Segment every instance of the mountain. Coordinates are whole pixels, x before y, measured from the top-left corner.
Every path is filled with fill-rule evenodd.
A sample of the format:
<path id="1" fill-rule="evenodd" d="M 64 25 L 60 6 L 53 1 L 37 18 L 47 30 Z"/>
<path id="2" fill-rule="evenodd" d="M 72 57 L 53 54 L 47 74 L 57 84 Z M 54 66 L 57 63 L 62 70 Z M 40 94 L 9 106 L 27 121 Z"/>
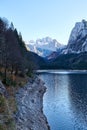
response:
<path id="1" fill-rule="evenodd" d="M 87 51 L 87 21 L 85 20 L 80 21 L 82 22 L 78 22 L 76 23 L 74 28 L 72 29 L 68 43 L 66 51 L 66 53 L 78 53 Z"/>
<path id="2" fill-rule="evenodd" d="M 57 58 L 52 61 L 47 63 L 45 67 L 45 69 L 74 69 L 79 70 L 79 69 L 83 70 L 87 70 L 87 52 L 83 52 L 78 54 L 76 53 L 66 54 L 62 54 L 57 57 Z"/>
<path id="3" fill-rule="evenodd" d="M 46 68 L 53 69 L 86 69 L 87 71 L 87 21 L 85 20 L 80 21 L 82 22 L 78 22 L 74 25 L 76 26 L 72 29 L 70 36 L 67 46 L 65 48 L 61 49 L 60 54 L 61 55 L 57 55 L 57 53 L 56 52 L 50 55 L 49 58 L 50 59 L 51 56 L 51 60 L 49 60 L 48 64 L 47 63 Z M 53 60 L 52 57 L 55 57 Z"/>
<path id="4" fill-rule="evenodd" d="M 46 57 L 46 59 L 50 60 L 51 61 L 57 58 L 59 55 L 64 54 L 64 53 L 66 49 L 66 45 L 62 45 L 62 46 L 56 49 L 58 50 L 51 53 L 51 54 Z"/>
<path id="5" fill-rule="evenodd" d="M 41 39 L 36 40 L 36 42 L 32 41 L 29 43 L 32 43 L 29 47 L 31 51 L 33 49 L 35 53 L 36 50 L 36 53 L 42 56 L 47 58 L 48 59 L 48 63 L 47 61 L 43 64 L 42 65 L 43 69 L 86 69 L 87 71 L 87 21 L 85 20 L 80 21 L 82 22 L 77 22 L 71 32 L 68 43 L 66 46 L 63 46 L 57 42 L 57 41 L 50 38 L 49 37 Z"/>
<path id="6" fill-rule="evenodd" d="M 31 42 L 30 40 L 28 45 L 27 43 L 27 48 L 31 51 L 36 53 L 40 56 L 45 57 L 49 56 L 51 53 L 59 51 L 57 50 L 63 46 L 59 43 L 58 43 L 56 39 L 53 39 L 49 37 L 45 37 L 47 38 L 38 39 L 35 41 L 31 40 Z"/>

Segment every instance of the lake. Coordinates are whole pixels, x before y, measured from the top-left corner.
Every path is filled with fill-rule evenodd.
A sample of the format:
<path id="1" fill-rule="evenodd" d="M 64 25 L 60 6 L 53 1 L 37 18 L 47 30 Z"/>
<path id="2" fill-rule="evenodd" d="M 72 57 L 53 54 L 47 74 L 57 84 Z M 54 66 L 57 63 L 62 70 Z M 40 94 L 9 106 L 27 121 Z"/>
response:
<path id="1" fill-rule="evenodd" d="M 46 70 L 44 71 L 39 71 L 39 76 L 45 83 L 46 88 L 47 86 L 47 90 L 45 94 L 44 95 L 43 105 L 44 107 L 43 109 L 46 116 L 51 129 L 52 130 L 87 130 L 87 71 L 60 71 L 54 70 L 56 71 L 50 71 Z"/>

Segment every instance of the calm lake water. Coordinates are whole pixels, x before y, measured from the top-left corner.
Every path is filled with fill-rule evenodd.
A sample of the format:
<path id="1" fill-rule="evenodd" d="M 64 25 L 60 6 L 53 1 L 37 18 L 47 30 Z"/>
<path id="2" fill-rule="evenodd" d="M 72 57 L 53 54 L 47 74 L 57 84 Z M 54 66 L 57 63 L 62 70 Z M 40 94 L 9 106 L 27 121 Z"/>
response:
<path id="1" fill-rule="evenodd" d="M 77 71 L 73 72 L 61 71 L 46 71 L 44 72 L 40 72 L 39 76 L 45 83 L 46 88 L 47 86 L 47 90 L 45 94 L 44 95 L 44 112 L 48 120 L 51 130 L 87 130 L 87 72 L 83 71 L 81 72 Z"/>

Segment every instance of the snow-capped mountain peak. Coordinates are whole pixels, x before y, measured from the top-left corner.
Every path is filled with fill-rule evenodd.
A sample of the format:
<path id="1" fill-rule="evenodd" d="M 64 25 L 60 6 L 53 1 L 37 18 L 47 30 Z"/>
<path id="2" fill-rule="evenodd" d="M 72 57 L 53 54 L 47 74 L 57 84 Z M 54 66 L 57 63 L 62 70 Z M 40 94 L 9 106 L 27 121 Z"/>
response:
<path id="1" fill-rule="evenodd" d="M 30 49 L 33 53 L 34 52 L 43 57 L 45 57 L 51 54 L 52 52 L 57 51 L 57 49 L 61 47 L 62 45 L 59 43 L 58 43 L 56 39 L 53 39 L 49 37 L 45 37 L 47 38 L 38 39 L 35 41 L 32 40 L 28 42 L 30 43 L 27 45 Z"/>

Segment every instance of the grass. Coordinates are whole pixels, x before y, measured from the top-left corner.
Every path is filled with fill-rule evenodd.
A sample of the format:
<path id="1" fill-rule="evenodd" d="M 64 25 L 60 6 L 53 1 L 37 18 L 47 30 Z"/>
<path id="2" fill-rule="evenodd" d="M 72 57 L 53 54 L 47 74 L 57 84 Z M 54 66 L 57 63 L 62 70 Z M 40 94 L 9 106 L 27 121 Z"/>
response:
<path id="1" fill-rule="evenodd" d="M 29 76 L 32 77 L 32 74 L 29 73 L 24 76 L 11 74 L 8 69 L 7 74 L 6 83 L 4 80 L 4 68 L 0 68 L 0 80 L 4 83 L 6 90 L 8 94 L 8 97 L 7 98 L 1 95 L 0 96 L 0 114 L 2 117 L 0 120 L 2 120 L 3 124 L 0 124 L 0 130 L 13 130 L 17 129 L 15 127 L 15 121 L 13 117 L 13 114 L 16 113 L 17 109 L 17 103 L 16 105 L 15 95 L 19 88 L 24 86 L 28 81 L 29 80 Z"/>
<path id="2" fill-rule="evenodd" d="M 0 124 L 0 130 L 6 130 L 6 127 L 2 124 Z"/>
<path id="3" fill-rule="evenodd" d="M 18 75 L 12 74 L 11 73 L 9 69 L 7 69 L 7 74 L 6 79 L 5 81 L 4 68 L 2 67 L 0 67 L 0 77 L 1 81 L 7 86 L 8 86 L 12 87 L 10 86 L 16 87 L 17 86 L 18 88 L 18 85 L 23 86 L 25 85 L 23 84 L 26 84 L 28 77 L 32 76 L 33 75 L 29 73 L 29 75 L 25 74 L 27 75 L 25 75 L 19 72 L 19 74 Z"/>
<path id="4" fill-rule="evenodd" d="M 9 130 L 15 130 L 15 123 L 13 119 L 14 118 L 8 118 L 5 123 L 6 128 Z"/>
<path id="5" fill-rule="evenodd" d="M 23 76 L 11 74 L 8 70 L 7 73 L 6 84 L 4 81 L 4 73 L 3 68 L 0 68 L 0 80 L 4 83 L 6 90 L 8 94 L 8 95 L 7 99 L 6 97 L 3 96 L 5 95 L 0 95 L 0 115 L 3 117 L 0 119 L 3 123 L 4 124 L 0 124 L 0 130 L 13 130 L 17 129 L 15 127 L 15 121 L 13 117 L 13 114 L 16 113 L 17 109 L 17 103 L 16 105 L 15 95 L 17 91 L 19 88 L 24 86 L 28 81 L 29 78 L 26 74 L 23 78 Z"/>
<path id="6" fill-rule="evenodd" d="M 17 107 L 15 99 L 13 92 L 10 92 L 11 96 L 10 94 L 9 98 L 5 98 L 4 96 L 0 95 L 0 113 L 1 119 L 0 119 L 3 123 L 4 124 L 0 124 L 0 130 L 15 130 L 16 129 L 15 126 L 15 121 L 13 117 L 13 114 L 16 112 L 17 108 Z"/>

